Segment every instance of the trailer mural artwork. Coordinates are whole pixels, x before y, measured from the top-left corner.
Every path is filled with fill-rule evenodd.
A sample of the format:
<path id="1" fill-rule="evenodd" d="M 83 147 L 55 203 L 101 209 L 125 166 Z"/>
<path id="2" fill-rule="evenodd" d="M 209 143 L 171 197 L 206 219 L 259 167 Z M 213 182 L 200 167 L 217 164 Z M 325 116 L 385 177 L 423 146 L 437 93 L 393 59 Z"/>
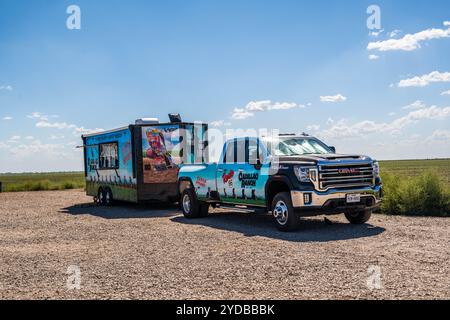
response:
<path id="1" fill-rule="evenodd" d="M 136 198 L 136 179 L 133 175 L 132 155 L 131 134 L 129 129 L 123 130 L 107 134 L 91 136 L 86 138 L 86 172 L 86 187 L 88 192 L 92 189 L 91 193 L 95 193 L 99 186 L 108 184 L 112 188 L 115 195 L 120 198 L 132 200 Z"/>
<path id="2" fill-rule="evenodd" d="M 167 125 L 161 126 L 142 127 L 142 133 L 143 161 L 144 183 L 172 183 L 177 181 L 177 177 L 181 161 L 180 152 L 180 145 L 181 139 L 178 125 Z"/>

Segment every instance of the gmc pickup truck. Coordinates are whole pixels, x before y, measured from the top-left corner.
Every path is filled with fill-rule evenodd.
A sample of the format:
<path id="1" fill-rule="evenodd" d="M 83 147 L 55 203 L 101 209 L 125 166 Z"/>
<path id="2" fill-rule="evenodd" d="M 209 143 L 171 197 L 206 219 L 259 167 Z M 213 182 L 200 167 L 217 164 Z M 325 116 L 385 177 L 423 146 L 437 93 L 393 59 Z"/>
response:
<path id="1" fill-rule="evenodd" d="M 316 138 L 304 134 L 302 135 L 281 135 L 269 138 L 246 137 L 233 139 L 225 143 L 219 163 L 186 165 L 180 168 L 179 175 L 180 206 L 186 218 L 206 217 L 210 207 L 229 206 L 243 207 L 251 210 L 260 209 L 272 213 L 277 227 L 282 231 L 292 231 L 298 228 L 301 217 L 320 215 L 344 214 L 351 224 L 363 224 L 369 220 L 373 211 L 380 206 L 382 199 L 382 182 L 379 175 L 378 162 L 366 156 L 336 154 L 335 148 L 327 145 Z"/>

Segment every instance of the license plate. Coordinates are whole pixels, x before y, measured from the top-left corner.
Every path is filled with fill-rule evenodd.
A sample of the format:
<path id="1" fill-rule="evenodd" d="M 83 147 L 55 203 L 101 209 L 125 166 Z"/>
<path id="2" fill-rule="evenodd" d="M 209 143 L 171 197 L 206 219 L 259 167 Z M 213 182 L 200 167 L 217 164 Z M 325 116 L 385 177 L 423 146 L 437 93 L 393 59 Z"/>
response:
<path id="1" fill-rule="evenodd" d="M 346 197 L 346 202 L 349 203 L 359 203 L 361 200 L 361 195 L 359 194 L 348 194 Z"/>

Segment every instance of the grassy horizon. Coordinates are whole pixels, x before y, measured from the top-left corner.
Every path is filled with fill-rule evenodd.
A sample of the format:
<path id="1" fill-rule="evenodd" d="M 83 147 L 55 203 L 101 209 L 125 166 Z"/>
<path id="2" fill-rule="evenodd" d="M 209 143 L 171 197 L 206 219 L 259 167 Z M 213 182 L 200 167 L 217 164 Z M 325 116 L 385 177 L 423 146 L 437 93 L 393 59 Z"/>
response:
<path id="1" fill-rule="evenodd" d="M 450 159 L 433 159 L 431 160 L 396 160 L 380 161 L 380 170 L 384 187 L 384 199 L 382 211 L 386 214 L 450 216 Z M 85 188 L 85 181 L 84 172 L 71 171 L 69 172 L 23 173 L 0 174 L 3 192 L 54 190 L 79 189 Z"/>

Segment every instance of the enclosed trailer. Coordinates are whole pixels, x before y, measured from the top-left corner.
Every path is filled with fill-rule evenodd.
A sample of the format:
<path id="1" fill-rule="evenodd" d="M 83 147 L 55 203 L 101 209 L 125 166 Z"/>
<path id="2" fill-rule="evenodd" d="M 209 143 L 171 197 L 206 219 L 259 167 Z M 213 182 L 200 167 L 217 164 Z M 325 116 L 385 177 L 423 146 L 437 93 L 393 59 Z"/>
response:
<path id="1" fill-rule="evenodd" d="M 163 201 L 177 201 L 179 196 L 178 181 L 177 177 L 180 165 L 208 162 L 207 147 L 208 140 L 207 135 L 208 125 L 201 123 L 189 123 L 181 122 L 181 118 L 177 115 L 170 115 L 171 123 L 160 123 L 155 119 L 142 119 L 136 120 L 135 124 L 113 130 L 98 133 L 83 135 L 84 159 L 87 195 L 93 196 L 100 204 L 109 205 L 115 200 L 132 202 Z"/>

